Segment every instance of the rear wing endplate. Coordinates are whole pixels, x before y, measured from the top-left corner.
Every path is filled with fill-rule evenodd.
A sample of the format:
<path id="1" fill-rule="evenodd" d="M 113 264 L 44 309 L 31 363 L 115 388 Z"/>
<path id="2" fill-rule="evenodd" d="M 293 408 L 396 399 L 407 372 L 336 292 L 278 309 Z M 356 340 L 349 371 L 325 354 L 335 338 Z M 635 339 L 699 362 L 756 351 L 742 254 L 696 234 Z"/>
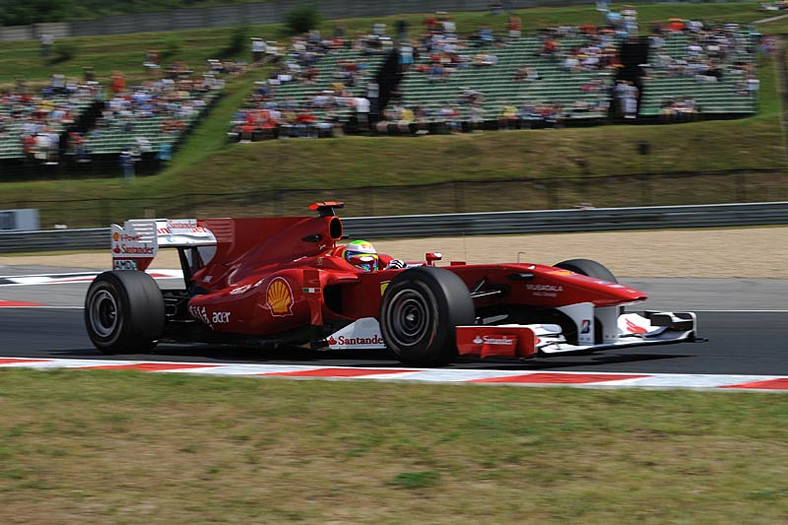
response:
<path id="1" fill-rule="evenodd" d="M 197 219 L 137 219 L 125 221 L 123 227 L 114 223 L 111 227 L 111 245 L 114 270 L 138 270 L 143 271 L 148 268 L 160 248 L 195 248 L 216 245 L 216 238 L 212 232 L 200 224 Z"/>

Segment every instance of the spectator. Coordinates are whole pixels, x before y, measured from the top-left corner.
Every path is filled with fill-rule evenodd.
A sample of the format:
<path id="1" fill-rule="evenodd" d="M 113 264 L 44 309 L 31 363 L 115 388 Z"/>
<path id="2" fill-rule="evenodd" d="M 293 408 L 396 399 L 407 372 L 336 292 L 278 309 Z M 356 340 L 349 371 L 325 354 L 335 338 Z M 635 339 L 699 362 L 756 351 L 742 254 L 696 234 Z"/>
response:
<path id="1" fill-rule="evenodd" d="M 492 31 L 487 25 L 483 25 L 479 30 L 479 40 L 481 46 L 489 46 L 493 45 L 494 41 L 494 36 Z"/>
<path id="2" fill-rule="evenodd" d="M 369 123 L 370 101 L 365 97 L 356 97 L 354 100 L 355 111 L 359 129 L 365 131 L 369 129 Z"/>
<path id="3" fill-rule="evenodd" d="M 125 183 L 130 183 L 135 177 L 135 173 L 133 156 L 131 151 L 127 148 L 120 153 L 119 160 L 121 166 L 124 179 Z"/>
<path id="4" fill-rule="evenodd" d="M 49 154 L 50 142 L 50 135 L 47 130 L 43 130 L 35 135 L 35 158 L 43 164 L 47 161 Z"/>
<path id="5" fill-rule="evenodd" d="M 415 121 L 415 117 L 414 112 L 410 109 L 406 107 L 397 107 L 398 117 L 397 126 L 399 131 L 402 133 L 409 133 L 412 131 L 410 127 Z"/>
<path id="6" fill-rule="evenodd" d="M 41 55 L 44 57 L 48 57 L 51 55 L 53 47 L 55 40 L 55 36 L 50 33 L 46 33 L 41 35 L 40 39 L 41 43 Z"/>
<path id="7" fill-rule="evenodd" d="M 502 130 L 516 129 L 518 127 L 519 119 L 517 108 L 509 102 L 505 102 L 501 110 L 498 120 L 498 128 Z"/>
<path id="8" fill-rule="evenodd" d="M 46 165 L 57 165 L 59 160 L 60 138 L 60 134 L 53 130 L 50 130 L 48 136 L 48 143 L 47 160 Z"/>
<path id="9" fill-rule="evenodd" d="M 492 54 L 480 53 L 475 55 L 472 61 L 472 65 L 477 66 L 493 66 L 497 64 L 498 60 L 497 56 Z"/>
<path id="10" fill-rule="evenodd" d="M 747 79 L 747 93 L 749 96 L 754 97 L 758 94 L 760 80 L 754 75 L 750 75 Z"/>
<path id="11" fill-rule="evenodd" d="M 515 14 L 510 14 L 507 26 L 509 31 L 509 39 L 514 40 L 521 38 L 522 20 L 520 17 Z"/>
<path id="12" fill-rule="evenodd" d="M 447 130 L 451 133 L 457 133 L 462 131 L 461 114 L 459 110 L 455 105 L 446 103 L 441 108 L 439 111 L 439 118 L 445 125 Z"/>
<path id="13" fill-rule="evenodd" d="M 172 152 L 172 148 L 170 143 L 165 141 L 160 144 L 159 149 L 157 153 L 157 158 L 161 164 L 167 164 L 171 159 Z"/>
<path id="14" fill-rule="evenodd" d="M 258 63 L 262 61 L 264 53 L 266 53 L 267 49 L 267 44 L 262 38 L 256 37 L 251 38 L 251 44 L 253 59 L 254 63 Z"/>
<path id="15" fill-rule="evenodd" d="M 81 163 L 90 162 L 90 159 L 87 157 L 84 136 L 81 132 L 73 131 L 68 133 L 68 141 L 70 149 L 77 163 Z"/>
<path id="16" fill-rule="evenodd" d="M 482 131 L 483 126 L 485 118 L 486 111 L 481 104 L 476 103 L 472 103 L 469 108 L 469 113 L 470 127 L 474 132 L 478 132 Z"/>
<path id="17" fill-rule="evenodd" d="M 115 96 L 125 91 L 125 77 L 123 73 L 119 71 L 115 71 L 112 75 L 111 80 L 111 91 Z"/>
<path id="18" fill-rule="evenodd" d="M 560 51 L 560 44 L 554 39 L 548 37 L 544 42 L 542 46 L 541 53 L 541 57 L 548 58 L 554 60 L 557 58 Z"/>
<path id="19" fill-rule="evenodd" d="M 65 75 L 58 73 L 54 73 L 51 78 L 51 87 L 52 93 L 59 95 L 65 93 L 66 89 L 66 82 Z"/>
<path id="20" fill-rule="evenodd" d="M 400 61 L 400 73 L 405 73 L 410 69 L 414 62 L 414 49 L 410 42 L 404 41 L 400 47 L 400 51 L 399 55 Z"/>
<path id="21" fill-rule="evenodd" d="M 143 65 L 146 71 L 150 72 L 160 68 L 159 59 L 159 51 L 155 49 L 149 49 L 146 53 L 145 60 Z"/>

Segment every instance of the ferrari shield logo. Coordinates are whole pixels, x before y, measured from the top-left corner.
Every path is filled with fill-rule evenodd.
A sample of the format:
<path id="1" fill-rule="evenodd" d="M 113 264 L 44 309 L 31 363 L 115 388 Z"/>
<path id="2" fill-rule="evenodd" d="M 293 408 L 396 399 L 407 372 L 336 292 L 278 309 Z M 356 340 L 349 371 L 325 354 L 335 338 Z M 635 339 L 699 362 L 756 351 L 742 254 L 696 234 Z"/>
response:
<path id="1" fill-rule="evenodd" d="M 384 281 L 380 283 L 380 293 L 382 297 L 387 288 L 390 283 L 390 281 Z"/>

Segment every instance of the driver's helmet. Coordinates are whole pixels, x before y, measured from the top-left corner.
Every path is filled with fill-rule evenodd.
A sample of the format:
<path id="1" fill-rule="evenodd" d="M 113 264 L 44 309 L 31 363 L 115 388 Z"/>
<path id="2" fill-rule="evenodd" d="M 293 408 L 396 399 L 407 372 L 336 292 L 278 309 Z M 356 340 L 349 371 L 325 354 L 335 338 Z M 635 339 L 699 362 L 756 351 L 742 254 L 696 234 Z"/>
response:
<path id="1" fill-rule="evenodd" d="M 379 257 L 374 247 L 370 242 L 362 240 L 356 240 L 345 245 L 342 251 L 342 257 L 351 264 L 365 271 L 372 271 L 377 269 L 379 264 Z"/>

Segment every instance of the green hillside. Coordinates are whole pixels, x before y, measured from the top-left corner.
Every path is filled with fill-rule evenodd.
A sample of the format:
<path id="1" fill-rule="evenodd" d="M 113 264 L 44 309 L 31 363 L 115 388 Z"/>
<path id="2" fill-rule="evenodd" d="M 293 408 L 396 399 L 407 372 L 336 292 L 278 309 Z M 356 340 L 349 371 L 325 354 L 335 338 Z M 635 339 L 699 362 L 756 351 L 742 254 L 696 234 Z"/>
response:
<path id="1" fill-rule="evenodd" d="M 35 23 L 101 18 L 107 16 L 166 11 L 176 9 L 216 6 L 265 1 L 263 0 L 140 0 L 109 2 L 102 0 L 5 0 L 0 6 L 0 25 L 23 25 Z"/>
<path id="2" fill-rule="evenodd" d="M 425 203 L 437 211 L 466 211 L 571 206 L 584 201 L 597 205 L 674 204 L 744 200 L 774 200 L 788 198 L 785 179 L 786 149 L 780 122 L 781 103 L 777 90 L 777 76 L 784 66 L 765 59 L 760 70 L 761 84 L 760 114 L 746 119 L 673 125 L 634 126 L 612 125 L 588 128 L 413 137 L 349 137 L 315 140 L 283 140 L 244 144 L 228 144 L 225 134 L 232 115 L 256 81 L 268 77 L 266 68 L 252 71 L 230 83 L 226 95 L 190 137 L 169 168 L 156 176 L 138 178 L 133 184 L 123 184 L 118 173 L 104 173 L 96 179 L 8 182 L 2 185 L 0 207 L 41 207 L 45 224 L 96 225 L 144 214 L 227 214 L 248 215 L 299 211 L 307 202 L 327 196 L 357 203 L 347 210 L 353 214 L 424 211 Z M 197 65 L 228 48 L 233 29 L 214 29 L 167 34 L 154 33 L 73 39 L 81 51 L 74 59 L 53 66 L 37 56 L 37 43 L 11 43 L 0 48 L 0 81 L 8 82 L 22 72 L 31 80 L 43 80 L 56 69 L 76 75 L 84 65 L 92 65 L 103 80 L 116 68 L 144 78 L 141 64 L 146 48 L 172 46 L 173 58 Z M 641 28 L 673 16 L 745 22 L 764 17 L 752 3 L 640 5 Z M 598 23 L 600 14 L 590 6 L 567 8 L 541 8 L 521 12 L 527 30 L 534 31 L 549 23 Z M 486 22 L 500 32 L 507 18 L 484 12 L 457 14 L 458 29 L 465 33 Z M 281 26 L 251 27 L 250 34 L 283 40 L 284 30 Z M 349 33 L 371 27 L 372 19 L 342 20 Z M 652 153 L 647 158 L 635 154 L 639 141 L 649 141 Z M 459 185 L 458 181 L 494 181 L 510 181 L 479 187 Z M 419 31 L 425 15 L 408 16 L 414 31 Z M 539 186 L 539 180 L 564 178 L 558 187 Z M 414 189 L 412 185 L 445 184 L 428 192 Z M 325 21 L 320 29 L 330 34 L 336 21 Z M 349 189 L 396 186 L 403 189 L 354 190 Z M 705 172 L 704 178 L 686 178 L 688 172 Z M 783 21 L 777 21 L 775 31 L 784 31 Z M 402 16 L 384 18 L 391 25 Z"/>

